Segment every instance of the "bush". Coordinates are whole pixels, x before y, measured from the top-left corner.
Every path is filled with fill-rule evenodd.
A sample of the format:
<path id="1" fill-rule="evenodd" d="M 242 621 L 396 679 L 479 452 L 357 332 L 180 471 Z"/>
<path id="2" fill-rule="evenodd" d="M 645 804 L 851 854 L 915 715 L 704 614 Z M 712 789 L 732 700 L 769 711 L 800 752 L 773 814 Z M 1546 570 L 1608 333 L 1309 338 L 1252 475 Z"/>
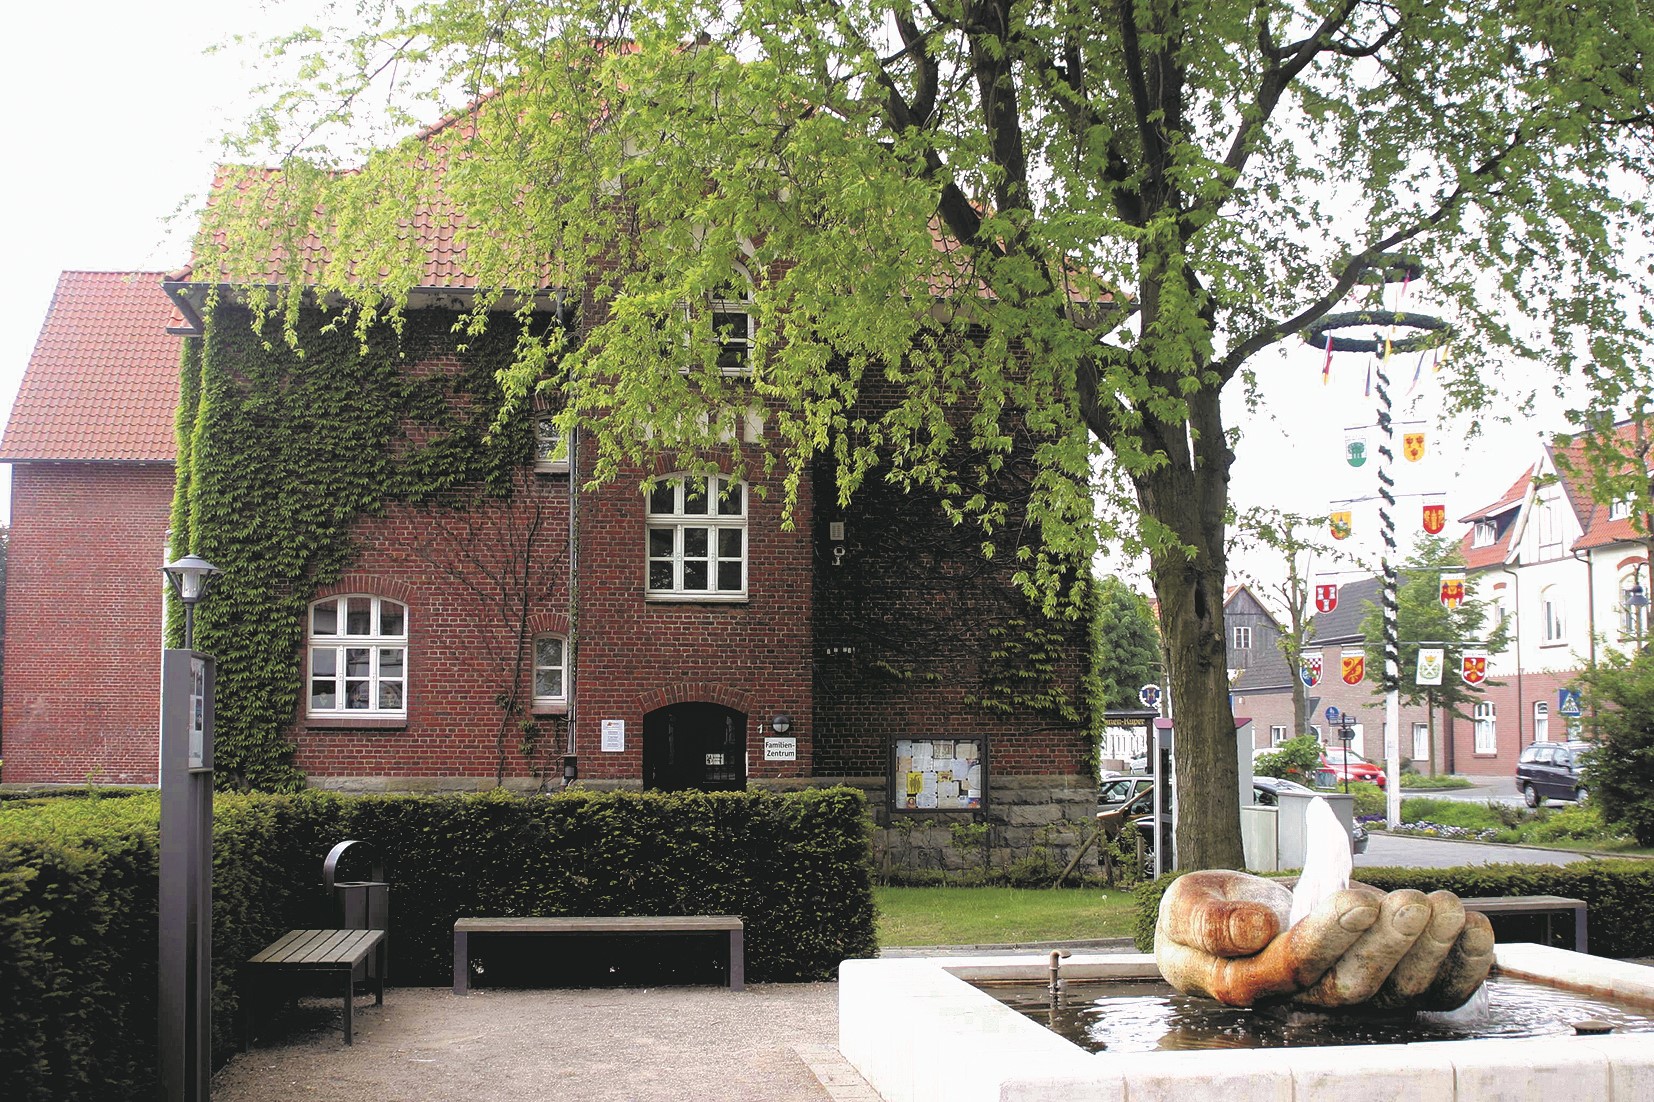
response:
<path id="1" fill-rule="evenodd" d="M 1654 955 L 1654 911 L 1645 904 L 1654 889 L 1654 862 L 1633 860 L 1591 860 L 1564 866 L 1536 865 L 1469 866 L 1439 869 L 1372 868 L 1360 870 L 1359 881 L 1385 891 L 1412 888 L 1427 892 L 1444 888 L 1463 897 L 1554 895 L 1587 901 L 1592 954 L 1614 958 L 1638 958 Z M 1137 906 L 1134 940 L 1137 950 L 1151 953 L 1159 900 L 1177 873 L 1138 885 L 1135 891 Z M 1491 916 L 1497 936 L 1507 940 L 1533 940 L 1542 918 L 1536 920 L 1521 916 Z M 1558 941 L 1571 948 L 1571 923 L 1554 923 Z"/>
<path id="2" fill-rule="evenodd" d="M 1403 790 L 1427 791 L 1432 790 L 1449 790 L 1473 787 L 1472 782 L 1464 777 L 1448 774 L 1428 775 L 1404 771 L 1401 781 Z"/>
<path id="3" fill-rule="evenodd" d="M 1279 745 L 1276 752 L 1263 755 L 1255 760 L 1253 770 L 1254 774 L 1288 779 L 1307 784 L 1320 769 L 1322 746 L 1315 736 L 1306 734 L 1287 740 Z"/>
<path id="4" fill-rule="evenodd" d="M 1640 846 L 1654 846 L 1654 651 L 1643 651 L 1631 658 L 1611 650 L 1604 662 L 1580 674 L 1586 705 L 1595 715 L 1597 746 L 1585 755 L 1585 773 L 1592 800 L 1600 802 L 1605 821 L 1625 824 Z"/>
<path id="5" fill-rule="evenodd" d="M 747 976 L 757 980 L 825 979 L 844 958 L 875 953 L 868 822 L 863 796 L 848 788 L 781 794 L 757 793 L 600 794 L 577 791 L 548 796 L 345 797 L 321 793 L 217 796 L 214 826 L 214 1050 L 226 1059 L 236 1046 L 239 965 L 286 929 L 333 925 L 320 885 L 321 860 L 336 841 L 356 837 L 376 847 L 391 883 L 392 977 L 406 984 L 445 984 L 451 976 L 451 923 L 464 915 L 729 913 L 746 919 Z M 152 794 L 132 798 L 25 801 L 0 808 L 0 1022 L 0 1055 L 9 1100 L 151 1097 L 156 1093 L 155 1043 L 158 799 Z"/>

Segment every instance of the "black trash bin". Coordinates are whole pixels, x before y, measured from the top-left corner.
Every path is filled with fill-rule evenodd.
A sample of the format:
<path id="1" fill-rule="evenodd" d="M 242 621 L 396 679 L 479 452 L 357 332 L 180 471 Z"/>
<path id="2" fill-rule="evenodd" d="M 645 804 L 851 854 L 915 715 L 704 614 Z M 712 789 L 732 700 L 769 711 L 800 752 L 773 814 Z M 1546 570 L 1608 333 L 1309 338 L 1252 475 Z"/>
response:
<path id="1" fill-rule="evenodd" d="M 382 862 L 375 854 L 371 863 L 371 880 L 339 881 L 338 876 L 341 861 L 349 847 L 361 846 L 355 853 L 360 857 L 371 853 L 371 847 L 357 840 L 346 840 L 335 845 L 324 860 L 323 875 L 324 888 L 331 898 L 333 929 L 366 929 L 386 931 L 387 950 L 383 958 L 388 960 L 388 926 L 390 887 L 386 881 Z M 368 961 L 368 976 L 379 980 L 377 958 L 370 957 Z"/>

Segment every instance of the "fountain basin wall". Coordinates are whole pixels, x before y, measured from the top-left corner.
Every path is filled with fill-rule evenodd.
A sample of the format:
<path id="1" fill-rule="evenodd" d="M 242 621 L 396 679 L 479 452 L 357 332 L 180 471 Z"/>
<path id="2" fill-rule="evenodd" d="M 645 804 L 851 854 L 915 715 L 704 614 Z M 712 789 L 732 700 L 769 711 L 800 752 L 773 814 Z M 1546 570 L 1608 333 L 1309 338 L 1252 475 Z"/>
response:
<path id="1" fill-rule="evenodd" d="M 1016 956 L 847 960 L 840 966 L 840 1051 L 886 1102 L 1183 1102 L 1200 1097 L 1232 1102 L 1507 1102 L 1629 1102 L 1654 1099 L 1654 1045 L 1647 1035 L 1474 1040 L 1375 1046 L 1089 1054 L 971 984 L 1005 980 L 1041 982 L 1047 975 L 1047 957 Z M 1654 969 L 1541 946 L 1516 944 L 1497 946 L 1497 967 L 1503 973 L 1654 1008 Z M 1157 978 L 1152 955 L 1120 954 L 1075 956 L 1063 962 L 1062 974 L 1071 980 Z"/>

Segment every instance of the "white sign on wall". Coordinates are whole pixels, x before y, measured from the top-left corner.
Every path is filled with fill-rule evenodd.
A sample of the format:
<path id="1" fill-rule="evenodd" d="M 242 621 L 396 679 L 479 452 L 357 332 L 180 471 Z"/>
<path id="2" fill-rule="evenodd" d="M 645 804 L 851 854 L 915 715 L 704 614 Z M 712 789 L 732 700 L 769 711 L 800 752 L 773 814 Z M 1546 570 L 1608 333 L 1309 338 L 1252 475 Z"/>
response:
<path id="1" fill-rule="evenodd" d="M 600 747 L 602 752 L 623 752 L 625 748 L 625 720 L 602 720 L 601 725 L 601 742 Z"/>
<path id="2" fill-rule="evenodd" d="M 788 737 L 765 737 L 764 742 L 764 761 L 797 761 L 796 738 Z"/>

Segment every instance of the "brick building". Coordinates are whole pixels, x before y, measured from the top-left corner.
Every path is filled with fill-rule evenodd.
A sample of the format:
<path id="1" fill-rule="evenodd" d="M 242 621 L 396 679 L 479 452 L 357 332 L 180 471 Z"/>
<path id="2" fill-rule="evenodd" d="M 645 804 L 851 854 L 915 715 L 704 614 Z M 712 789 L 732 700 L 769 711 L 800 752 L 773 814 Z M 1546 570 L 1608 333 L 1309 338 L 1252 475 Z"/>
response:
<path id="1" fill-rule="evenodd" d="M 168 515 L 173 494 L 174 431 L 180 340 L 166 331 L 172 308 L 160 286 L 160 273 L 73 272 L 62 273 L 0 443 L 0 460 L 12 468 L 12 531 L 9 545 L 3 719 L 4 779 L 9 782 L 154 783 L 156 770 L 163 581 Z"/>

